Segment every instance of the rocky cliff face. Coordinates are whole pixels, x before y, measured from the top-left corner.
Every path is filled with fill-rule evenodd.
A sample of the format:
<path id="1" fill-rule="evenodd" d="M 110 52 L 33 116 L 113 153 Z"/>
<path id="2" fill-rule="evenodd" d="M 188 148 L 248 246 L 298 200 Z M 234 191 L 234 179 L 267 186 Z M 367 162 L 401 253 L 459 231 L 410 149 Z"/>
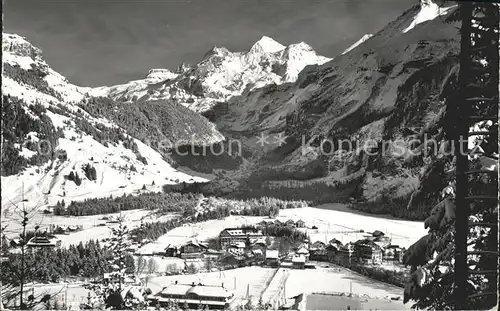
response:
<path id="1" fill-rule="evenodd" d="M 443 134 L 441 121 L 444 113 L 444 99 L 453 83 L 458 61 L 459 43 L 456 23 L 444 21 L 456 8 L 452 7 L 440 11 L 441 16 L 425 16 L 428 2 L 408 10 L 373 36 L 350 51 L 320 66 L 306 68 L 300 73 L 296 82 L 277 86 L 269 86 L 248 92 L 214 108 L 211 115 L 222 132 L 233 137 L 248 137 L 245 142 L 255 150 L 261 149 L 250 137 L 265 134 L 281 133 L 287 136 L 286 145 L 274 145 L 261 160 L 261 167 L 251 174 L 250 179 L 257 179 L 259 187 L 290 189 L 325 186 L 331 193 L 330 199 L 343 199 L 352 196 L 368 200 L 407 198 L 428 179 L 438 175 L 429 172 L 435 169 L 437 153 L 424 155 L 421 151 L 427 148 L 423 140 L 426 135 L 440 147 Z M 316 167 L 314 176 L 306 176 L 296 173 L 312 165 Z M 352 186 L 349 191 L 336 192 L 337 187 L 345 190 L 346 185 Z M 397 144 L 406 152 L 394 152 Z M 367 155 L 372 150 L 380 151 L 375 155 Z M 438 185 L 442 181 L 438 178 L 434 180 Z M 329 145 L 333 141 L 333 150 Z"/>

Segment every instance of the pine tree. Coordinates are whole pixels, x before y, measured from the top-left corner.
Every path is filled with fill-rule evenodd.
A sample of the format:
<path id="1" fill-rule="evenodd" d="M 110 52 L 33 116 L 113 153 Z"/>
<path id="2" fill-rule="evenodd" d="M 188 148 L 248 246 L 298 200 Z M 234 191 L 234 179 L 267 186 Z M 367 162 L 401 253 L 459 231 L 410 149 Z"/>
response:
<path id="1" fill-rule="evenodd" d="M 486 172 L 481 160 L 484 156 L 472 160 L 466 156 L 456 154 L 457 160 L 460 156 L 460 171 L 457 163 L 457 189 L 435 207 L 425 221 L 425 227 L 429 229 L 429 234 L 410 247 L 404 254 L 403 263 L 412 266 L 412 273 L 405 287 L 404 298 L 405 303 L 411 299 L 415 301 L 414 307 L 436 309 L 454 308 L 461 309 L 491 309 L 497 302 L 498 211 L 497 200 L 467 203 L 463 204 L 465 196 L 480 195 L 491 198 L 497 197 L 498 175 Z M 458 96 L 448 101 L 449 124 L 447 131 L 456 143 L 462 134 L 459 130 L 460 122 L 464 117 L 498 115 L 498 33 L 499 17 L 498 7 L 488 3 L 464 3 L 460 5 L 458 12 L 462 21 L 461 71 L 459 81 L 461 97 L 488 98 L 497 98 L 493 101 L 485 101 L 475 105 L 466 113 L 458 109 L 458 103 L 464 107 L 473 104 L 464 102 Z M 481 143 L 481 147 L 487 154 L 498 149 L 498 126 L 495 124 L 496 132 Z M 485 60 L 488 65 L 481 70 L 484 74 L 475 82 L 467 83 L 477 75 L 470 70 L 472 65 L 478 67 L 477 60 Z M 459 197 L 460 211 L 456 208 L 455 192 Z M 481 27 L 471 27 L 471 16 Z M 467 218 L 457 217 L 456 212 L 467 217 L 468 209 L 471 215 Z M 463 174 L 464 170 L 483 173 L 477 174 Z M 469 40 L 474 41 L 474 49 L 470 49 Z M 469 57 L 475 52 L 475 57 Z M 487 54 L 488 49 L 492 54 Z"/>
<path id="2" fill-rule="evenodd" d="M 134 271 L 133 260 L 126 250 L 130 244 L 128 238 L 129 232 L 126 225 L 124 223 L 124 219 L 121 214 L 118 220 L 118 226 L 111 228 L 112 230 L 113 237 L 111 245 L 106 248 L 110 251 L 111 257 L 109 263 L 111 270 L 110 274 L 111 280 L 110 279 L 111 285 L 97 284 L 92 285 L 91 288 L 105 304 L 107 308 L 120 309 L 124 309 L 128 308 L 135 309 L 139 307 L 138 303 L 133 298 L 127 297 L 122 297 L 122 283 L 128 271 Z M 77 249 L 79 249 L 81 255 L 84 251 L 83 246 L 78 245 Z"/>

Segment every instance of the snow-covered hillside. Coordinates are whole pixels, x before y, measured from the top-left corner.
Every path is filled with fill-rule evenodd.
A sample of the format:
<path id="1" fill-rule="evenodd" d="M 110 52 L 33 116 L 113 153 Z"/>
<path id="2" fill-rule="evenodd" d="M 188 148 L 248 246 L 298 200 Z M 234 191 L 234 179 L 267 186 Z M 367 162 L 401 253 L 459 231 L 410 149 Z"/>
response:
<path id="1" fill-rule="evenodd" d="M 139 192 L 146 184 L 147 191 L 160 189 L 161 185 L 182 182 L 202 181 L 202 180 L 177 171 L 168 164 L 158 152 L 128 134 L 111 120 L 94 117 L 81 108 L 80 103 L 89 89 L 73 85 L 47 65 L 43 59 L 40 50 L 18 35 L 3 34 L 3 54 L 2 91 L 3 99 L 2 154 L 2 211 L 8 213 L 13 204 L 21 202 L 24 186 L 24 195 L 28 205 L 51 205 L 63 199 L 67 202 L 93 197 L 116 196 L 125 193 Z M 151 72 L 151 79 L 164 78 L 166 72 Z"/>
<path id="2" fill-rule="evenodd" d="M 143 80 L 132 81 L 123 85 L 107 87 L 101 87 L 88 91 L 92 95 L 107 96 L 120 101 L 128 101 L 166 99 L 173 100 L 199 113 L 208 110 L 217 102 L 225 101 L 232 97 L 240 95 L 246 90 L 250 90 L 272 84 L 279 84 L 295 81 L 299 73 L 308 65 L 323 64 L 331 59 L 318 55 L 310 46 L 303 42 L 285 46 L 268 37 L 264 36 L 246 52 L 231 52 L 223 47 L 215 47 L 205 54 L 202 60 L 193 67 L 183 65 L 174 73 L 164 69 L 161 73 L 152 76 L 152 72 Z"/>
<path id="3" fill-rule="evenodd" d="M 456 6 L 450 6 L 442 7 L 438 5 L 431 0 L 420 0 L 420 10 L 414 18 L 413 22 L 406 28 L 402 31 L 405 33 L 409 31 L 418 25 L 425 22 L 430 21 L 440 16 L 448 14 L 449 10 Z"/>

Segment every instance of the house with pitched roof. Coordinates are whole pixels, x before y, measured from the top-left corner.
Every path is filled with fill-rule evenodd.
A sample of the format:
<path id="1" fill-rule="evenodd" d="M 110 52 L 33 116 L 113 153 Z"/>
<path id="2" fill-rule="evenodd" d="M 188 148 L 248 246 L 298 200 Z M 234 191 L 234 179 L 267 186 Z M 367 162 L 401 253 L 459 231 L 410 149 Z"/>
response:
<path id="1" fill-rule="evenodd" d="M 382 254 L 382 248 L 373 241 L 368 239 L 364 239 L 355 242 L 354 247 L 355 255 L 358 262 L 374 264 L 381 264 L 383 255 Z"/>
<path id="2" fill-rule="evenodd" d="M 302 220 L 298 220 L 296 223 L 296 227 L 299 228 L 304 228 L 305 226 L 305 222 Z"/>
<path id="3" fill-rule="evenodd" d="M 320 241 L 317 241 L 312 244 L 311 249 L 323 249 L 327 246 L 326 245 L 324 242 Z"/>
<path id="4" fill-rule="evenodd" d="M 298 249 L 295 253 L 295 254 L 299 255 L 303 255 L 306 259 L 306 261 L 309 260 L 310 253 L 309 250 L 304 247 L 302 247 Z"/>
<path id="5" fill-rule="evenodd" d="M 286 221 L 285 224 L 287 227 L 294 228 L 296 227 L 296 225 L 295 221 L 294 221 L 291 219 L 290 219 Z"/>
<path id="6" fill-rule="evenodd" d="M 280 263 L 279 258 L 279 251 L 277 250 L 267 250 L 265 256 L 265 264 L 269 266 L 279 266 Z"/>
<path id="7" fill-rule="evenodd" d="M 208 250 L 208 246 L 206 244 L 194 241 L 190 241 L 180 247 L 180 250 L 181 258 L 186 259 L 192 259 L 199 258 L 203 257 L 204 253 Z"/>
<path id="8" fill-rule="evenodd" d="M 303 269 L 305 268 L 306 258 L 304 255 L 297 255 L 292 258 L 292 268 L 297 269 Z"/>

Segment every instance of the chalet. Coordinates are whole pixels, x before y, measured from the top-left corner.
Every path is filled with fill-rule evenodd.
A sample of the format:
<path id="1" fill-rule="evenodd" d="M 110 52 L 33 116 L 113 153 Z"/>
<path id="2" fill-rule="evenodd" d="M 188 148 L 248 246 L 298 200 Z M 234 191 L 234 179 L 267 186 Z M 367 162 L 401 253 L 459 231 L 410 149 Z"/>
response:
<path id="1" fill-rule="evenodd" d="M 327 261 L 332 262 L 336 261 L 335 260 L 335 257 L 339 251 L 341 247 L 341 244 L 340 246 L 335 244 L 328 244 L 325 249 L 324 251 L 326 252 L 327 257 Z"/>
<path id="2" fill-rule="evenodd" d="M 165 256 L 168 257 L 176 257 L 178 256 L 180 252 L 177 246 L 175 246 L 171 244 L 169 244 L 165 249 Z"/>
<path id="3" fill-rule="evenodd" d="M 378 237 L 385 236 L 385 233 L 381 232 L 383 231 L 375 230 L 372 234 L 372 236 L 377 238 Z"/>
<path id="4" fill-rule="evenodd" d="M 278 266 L 279 264 L 279 251 L 277 250 L 267 250 L 266 253 L 265 260 L 265 264 L 269 266 Z"/>
<path id="5" fill-rule="evenodd" d="M 296 227 L 299 228 L 304 228 L 305 226 L 305 222 L 302 220 L 298 220 L 296 223 Z"/>
<path id="6" fill-rule="evenodd" d="M 222 231 L 219 236 L 220 244 L 223 249 L 227 248 L 229 245 L 240 242 L 246 243 L 247 239 L 256 240 L 264 238 L 263 232 L 259 229 L 251 228 L 227 228 Z"/>
<path id="7" fill-rule="evenodd" d="M 382 264 L 382 251 L 381 247 L 374 242 L 370 240 L 364 239 L 365 240 L 360 240 L 354 243 L 354 250 L 358 261 L 363 263 L 376 264 Z"/>
<path id="8" fill-rule="evenodd" d="M 207 251 L 208 247 L 204 244 L 193 241 L 189 241 L 189 242 L 182 246 L 181 246 L 180 250 L 181 258 L 186 259 L 190 259 L 199 258 L 203 257 L 203 254 Z"/>
<path id="9" fill-rule="evenodd" d="M 296 252 L 297 255 L 303 255 L 306 259 L 307 261 L 309 258 L 310 252 L 304 247 L 299 248 Z"/>
<path id="10" fill-rule="evenodd" d="M 165 287 L 159 292 L 153 295 L 149 295 L 147 298 L 149 305 L 154 307 L 158 305 L 166 307 L 173 301 L 177 301 L 180 306 L 187 304 L 190 309 L 196 309 L 207 305 L 209 309 L 224 309 L 228 308 L 235 298 L 234 294 L 224 287 L 223 286 L 210 286 L 199 283 L 198 284 L 192 283 L 191 285 L 183 284 L 178 284 L 176 281 L 175 283 Z"/>
<path id="11" fill-rule="evenodd" d="M 305 268 L 306 258 L 304 255 L 297 255 L 292 258 L 292 268 L 297 269 L 303 269 Z"/>
<path id="12" fill-rule="evenodd" d="M 328 252 L 325 247 L 325 249 L 311 249 L 309 258 L 310 260 L 323 261 L 327 261 L 328 259 Z"/>
<path id="13" fill-rule="evenodd" d="M 277 219 L 272 223 L 276 226 L 281 226 L 284 224 L 279 220 Z"/>
<path id="14" fill-rule="evenodd" d="M 286 226 L 291 228 L 295 228 L 296 226 L 295 222 L 291 219 L 290 219 L 286 221 L 285 224 Z"/>
<path id="15" fill-rule="evenodd" d="M 40 236 L 34 237 L 29 240 L 27 244 L 28 247 L 33 248 L 53 248 L 60 247 L 61 245 L 61 241 L 54 236 L 47 235 L 49 236 Z"/>
<path id="16" fill-rule="evenodd" d="M 341 246 L 342 244 L 342 242 L 334 238 L 330 240 L 329 243 L 330 245 L 334 245 Z"/>
<path id="17" fill-rule="evenodd" d="M 311 249 L 315 249 L 320 250 L 325 249 L 326 245 L 324 242 L 320 241 L 317 241 L 313 243 Z"/>

